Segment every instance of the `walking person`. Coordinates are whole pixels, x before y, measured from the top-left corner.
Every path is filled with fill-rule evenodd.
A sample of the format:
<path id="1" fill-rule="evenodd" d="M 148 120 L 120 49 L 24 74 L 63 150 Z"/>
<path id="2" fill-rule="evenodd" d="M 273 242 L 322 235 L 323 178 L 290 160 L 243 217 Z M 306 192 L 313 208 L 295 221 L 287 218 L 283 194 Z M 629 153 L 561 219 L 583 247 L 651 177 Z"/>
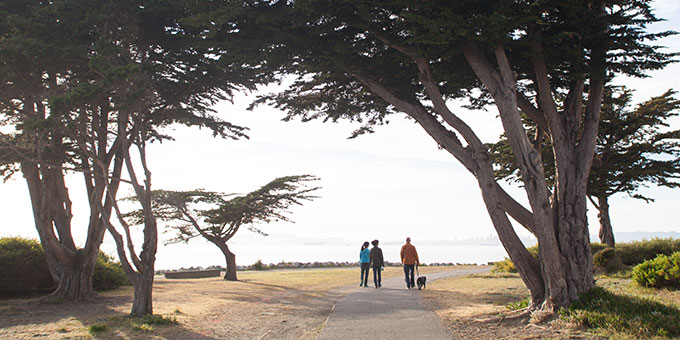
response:
<path id="1" fill-rule="evenodd" d="M 418 254 L 415 247 L 410 243 L 411 241 L 410 237 L 406 237 L 406 243 L 402 246 L 400 254 L 401 260 L 404 268 L 405 280 L 407 285 L 407 289 L 415 288 L 415 278 L 414 267 L 420 264 L 419 261 Z"/>
<path id="2" fill-rule="evenodd" d="M 361 276 L 361 280 L 360 285 L 361 286 L 367 287 L 368 278 L 370 265 L 370 257 L 369 242 L 367 241 L 363 243 L 361 248 L 360 255 Z"/>
<path id="3" fill-rule="evenodd" d="M 375 288 L 381 287 L 381 272 L 384 266 L 384 262 L 382 250 L 378 247 L 379 241 L 374 239 L 371 243 L 373 247 L 370 251 L 370 261 L 373 272 Z"/>

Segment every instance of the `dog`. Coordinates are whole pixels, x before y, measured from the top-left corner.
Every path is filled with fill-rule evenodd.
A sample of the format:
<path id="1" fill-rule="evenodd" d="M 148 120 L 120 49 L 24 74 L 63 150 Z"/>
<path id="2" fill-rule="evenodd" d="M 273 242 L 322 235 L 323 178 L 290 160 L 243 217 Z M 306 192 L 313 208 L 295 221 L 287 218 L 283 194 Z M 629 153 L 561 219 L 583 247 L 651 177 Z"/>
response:
<path id="1" fill-rule="evenodd" d="M 426 280 L 427 282 L 426 276 L 419 276 L 416 281 L 417 285 L 419 290 L 426 288 Z"/>

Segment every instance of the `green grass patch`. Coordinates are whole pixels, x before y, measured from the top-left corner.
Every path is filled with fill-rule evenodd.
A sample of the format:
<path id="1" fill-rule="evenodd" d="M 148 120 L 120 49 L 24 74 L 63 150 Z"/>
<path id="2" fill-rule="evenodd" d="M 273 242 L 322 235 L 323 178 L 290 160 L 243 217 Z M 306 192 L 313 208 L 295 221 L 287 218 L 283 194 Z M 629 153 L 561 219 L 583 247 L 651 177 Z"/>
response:
<path id="1" fill-rule="evenodd" d="M 170 325 L 177 324 L 176 316 L 170 315 L 166 316 L 160 315 L 146 315 L 142 317 L 129 317 L 133 329 L 138 330 L 144 331 L 148 332 L 153 330 L 153 325 Z"/>
<path id="2" fill-rule="evenodd" d="M 530 299 L 531 298 L 527 297 L 521 300 L 509 303 L 506 306 L 507 309 L 512 310 L 517 310 L 522 309 L 528 307 Z"/>
<path id="3" fill-rule="evenodd" d="M 105 324 L 94 324 L 89 326 L 88 330 L 90 334 L 95 335 L 99 334 L 108 330 L 108 326 Z"/>
<path id="4" fill-rule="evenodd" d="M 175 316 L 170 315 L 166 316 L 160 315 L 148 315 L 141 318 L 143 319 L 143 323 L 151 325 L 168 325 L 177 324 L 177 320 Z"/>
<path id="5" fill-rule="evenodd" d="M 612 334 L 623 334 L 632 336 L 636 338 L 673 337 L 680 336 L 680 311 L 677 307 L 664 304 L 648 298 L 615 294 L 601 287 L 596 287 L 584 295 L 569 307 L 561 310 L 560 314 L 563 319 L 583 325 L 596 331 Z"/>

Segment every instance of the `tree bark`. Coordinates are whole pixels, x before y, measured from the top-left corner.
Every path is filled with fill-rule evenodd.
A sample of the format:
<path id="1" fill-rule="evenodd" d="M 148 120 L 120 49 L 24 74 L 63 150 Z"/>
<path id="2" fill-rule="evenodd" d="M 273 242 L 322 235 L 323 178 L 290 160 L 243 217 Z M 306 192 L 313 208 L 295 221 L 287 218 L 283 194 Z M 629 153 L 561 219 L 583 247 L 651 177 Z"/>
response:
<path id="1" fill-rule="evenodd" d="M 609 213 L 608 196 L 602 196 L 598 198 L 598 217 L 600 225 L 599 234 L 600 241 L 610 247 L 615 249 L 615 241 Z"/>
<path id="2" fill-rule="evenodd" d="M 134 291 L 134 297 L 131 311 L 131 315 L 139 317 L 153 314 L 152 292 L 154 279 L 154 268 L 152 263 L 150 268 L 146 268 L 140 271 L 133 285 Z"/>
<path id="3" fill-rule="evenodd" d="M 227 242 L 222 242 L 216 241 L 218 242 L 212 242 L 217 245 L 225 256 L 226 264 L 226 272 L 224 278 L 226 280 L 233 281 L 237 281 L 237 270 L 236 265 L 235 254 L 230 251 L 226 243 Z"/>
<path id="4" fill-rule="evenodd" d="M 60 300 L 64 299 L 69 301 L 82 300 L 88 301 L 97 297 L 93 287 L 93 274 L 97 257 L 86 256 L 85 251 L 81 248 L 70 262 L 74 263 L 72 267 L 66 267 L 60 266 L 58 277 L 58 286 L 56 290 L 50 294 L 47 300 Z"/>
<path id="5" fill-rule="evenodd" d="M 88 242 L 85 249 L 77 249 L 71 236 L 70 229 L 71 218 L 70 205 L 61 170 L 29 163 L 22 163 L 22 172 L 26 180 L 32 204 L 35 224 L 42 244 L 51 274 L 57 285 L 57 289 L 44 299 L 44 301 L 53 301 L 66 300 L 70 301 L 83 300 L 92 300 L 96 295 L 94 290 L 92 277 L 100 244 L 103 238 L 103 233 L 97 242 Z"/>

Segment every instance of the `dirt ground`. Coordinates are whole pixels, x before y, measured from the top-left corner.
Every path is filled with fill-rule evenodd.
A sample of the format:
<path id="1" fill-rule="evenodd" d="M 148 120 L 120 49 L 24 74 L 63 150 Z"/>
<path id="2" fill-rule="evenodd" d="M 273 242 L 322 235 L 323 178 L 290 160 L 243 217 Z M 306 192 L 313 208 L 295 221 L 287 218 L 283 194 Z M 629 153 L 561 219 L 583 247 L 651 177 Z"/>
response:
<path id="1" fill-rule="evenodd" d="M 157 277 L 154 288 L 154 313 L 176 321 L 176 325 L 143 325 L 140 320 L 127 317 L 132 304 L 132 287 L 126 287 L 102 294 L 100 298 L 92 302 L 41 304 L 35 299 L 0 300 L 0 339 L 251 339 L 312 340 L 320 333 L 334 303 L 357 284 L 358 268 L 347 269 L 247 272 L 239 273 L 239 281 L 231 282 L 216 278 L 173 280 Z M 453 334 L 463 339 L 589 339 L 576 330 L 563 327 L 527 326 L 526 319 L 487 323 L 478 320 L 496 316 L 506 310 L 505 304 L 521 299 L 526 294 L 519 280 L 455 278 L 432 282 L 423 293 L 432 309 L 449 327 Z M 389 268 L 384 272 L 385 277 L 401 275 L 401 268 Z M 422 267 L 421 273 L 451 268 Z M 92 325 L 106 327 L 98 332 L 89 332 Z"/>
<path id="2" fill-rule="evenodd" d="M 442 319 L 456 339 L 475 340 L 517 340 L 540 339 L 599 339 L 574 326 L 553 317 L 548 321 L 537 325 L 529 322 L 529 316 L 517 317 L 522 313 L 509 310 L 506 306 L 526 298 L 530 294 L 517 275 L 497 274 L 484 274 L 464 277 L 456 277 L 434 281 L 423 293 L 430 308 Z"/>

